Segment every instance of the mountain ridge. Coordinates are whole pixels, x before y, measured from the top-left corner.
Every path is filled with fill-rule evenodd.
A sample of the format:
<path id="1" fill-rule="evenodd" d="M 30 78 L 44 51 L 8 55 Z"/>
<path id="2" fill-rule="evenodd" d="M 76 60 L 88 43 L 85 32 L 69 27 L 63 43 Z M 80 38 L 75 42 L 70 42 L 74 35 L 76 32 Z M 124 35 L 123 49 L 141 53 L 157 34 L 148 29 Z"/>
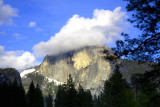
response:
<path id="1" fill-rule="evenodd" d="M 152 64 L 146 62 L 139 64 L 139 62 L 137 61 L 132 61 L 120 59 L 116 56 L 114 55 L 114 51 L 110 48 L 104 45 L 100 45 L 102 46 L 90 46 L 79 49 L 61 54 L 52 56 L 47 55 L 44 59 L 41 65 L 37 68 L 36 72 L 46 77 L 57 81 L 65 84 L 68 78 L 69 74 L 71 74 L 75 83 L 76 88 L 80 83 L 84 89 L 90 89 L 93 95 L 96 94 L 98 95 L 103 88 L 104 81 L 109 78 L 112 74 L 116 64 L 120 65 L 120 70 L 124 78 L 126 78 L 129 83 L 130 81 L 130 76 L 135 73 L 143 73 L 148 70 L 152 69 L 150 65 Z"/>

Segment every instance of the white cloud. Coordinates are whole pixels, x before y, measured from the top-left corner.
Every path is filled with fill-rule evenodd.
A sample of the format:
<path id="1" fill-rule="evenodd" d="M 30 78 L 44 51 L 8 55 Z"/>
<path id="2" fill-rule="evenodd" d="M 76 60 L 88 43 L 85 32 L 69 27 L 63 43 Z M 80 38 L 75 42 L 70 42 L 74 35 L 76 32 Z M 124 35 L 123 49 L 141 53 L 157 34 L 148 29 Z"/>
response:
<path id="1" fill-rule="evenodd" d="M 3 0 L 0 0 L 0 25 L 4 24 L 5 23 L 12 23 L 12 17 L 18 16 L 17 11 L 17 9 L 15 8 L 13 8 L 9 5 L 3 3 Z"/>
<path id="2" fill-rule="evenodd" d="M 7 52 L 5 51 L 3 46 L 0 46 L 0 67 L 4 68 L 7 67 L 12 67 L 17 69 L 20 70 L 30 67 L 35 65 L 34 62 L 35 64 L 35 59 L 34 55 L 29 52 L 19 51 L 7 51 Z"/>
<path id="3" fill-rule="evenodd" d="M 36 22 L 30 22 L 28 25 L 28 27 L 36 27 Z"/>
<path id="4" fill-rule="evenodd" d="M 123 29 L 127 22 L 124 22 L 124 18 L 125 20 L 127 16 L 126 15 L 124 12 L 121 12 L 121 7 L 118 7 L 113 10 L 115 11 L 103 10 L 94 9 L 93 17 L 91 18 L 80 17 L 79 15 L 73 15 L 73 17 L 69 19 L 67 23 L 62 27 L 60 31 L 53 36 L 46 42 L 41 42 L 35 45 L 33 48 L 34 51 L 37 56 L 43 56 L 47 54 L 49 55 L 53 55 L 68 51 L 80 48 L 86 46 L 102 44 L 107 43 L 112 43 L 121 38 L 119 34 L 120 33 L 121 33 Z"/>

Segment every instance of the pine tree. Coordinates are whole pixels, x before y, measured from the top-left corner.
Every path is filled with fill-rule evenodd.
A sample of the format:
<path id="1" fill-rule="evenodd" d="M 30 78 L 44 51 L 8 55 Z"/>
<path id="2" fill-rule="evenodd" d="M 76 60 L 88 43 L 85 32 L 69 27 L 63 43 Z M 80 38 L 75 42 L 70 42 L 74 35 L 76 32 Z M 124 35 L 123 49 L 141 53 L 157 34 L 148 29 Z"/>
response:
<path id="1" fill-rule="evenodd" d="M 145 72 L 144 74 L 134 74 L 131 78 L 132 85 L 135 90 L 136 95 L 136 99 L 138 103 L 138 105 L 139 107 L 144 106 L 142 107 L 148 106 L 155 107 L 152 105 L 157 105 L 157 107 L 160 106 L 160 103 L 157 103 L 160 101 L 160 97 L 158 92 L 159 88 L 160 78 L 159 79 L 160 73 L 159 69 L 160 67 L 158 63 L 157 65 L 155 65 L 153 70 Z"/>
<path id="2" fill-rule="evenodd" d="M 21 83 L 19 86 L 19 94 L 20 96 L 18 101 L 20 106 L 18 107 L 27 107 L 27 100 L 24 88 Z"/>
<path id="3" fill-rule="evenodd" d="M 93 103 L 93 107 L 103 107 L 102 104 L 102 102 L 100 96 L 102 95 L 96 96 L 95 94 L 93 101 L 94 105 Z"/>
<path id="4" fill-rule="evenodd" d="M 69 75 L 69 78 L 67 80 L 67 84 L 65 84 L 58 86 L 58 90 L 56 96 L 55 103 L 55 107 L 78 107 L 78 93 L 76 89 L 75 90 L 75 86 L 71 75 Z"/>
<path id="5" fill-rule="evenodd" d="M 85 102 L 85 106 L 81 106 L 84 107 L 93 107 L 93 102 L 91 93 L 89 89 L 85 91 L 85 98 L 86 96 Z"/>
<path id="6" fill-rule="evenodd" d="M 11 99 L 12 103 L 12 106 L 19 107 L 26 107 L 26 98 L 24 89 L 21 83 L 19 84 L 18 85 L 16 78 L 13 83 L 13 87 L 11 84 L 10 88 L 12 91 L 10 95 L 12 100 Z M 16 99 L 14 98 L 16 95 Z"/>
<path id="7" fill-rule="evenodd" d="M 35 94 L 34 98 L 35 96 L 35 101 L 36 107 L 44 107 L 44 101 L 42 93 L 38 84 L 36 86 L 34 96 Z"/>
<path id="8" fill-rule="evenodd" d="M 66 104 L 66 85 L 64 84 L 65 85 L 60 85 L 58 86 L 58 90 L 56 94 L 55 103 L 55 107 L 67 107 L 65 106 Z"/>
<path id="9" fill-rule="evenodd" d="M 71 75 L 69 75 L 69 78 L 67 80 L 67 84 L 65 84 L 58 86 L 58 90 L 56 94 L 55 103 L 55 107 L 91 107 L 93 106 L 93 102 L 92 97 L 90 90 L 86 90 L 86 91 L 83 89 L 81 85 L 79 85 L 78 92 L 75 88 L 75 86 Z"/>
<path id="10" fill-rule="evenodd" d="M 119 70 L 119 68 L 116 64 L 115 72 L 114 70 L 113 74 L 110 79 L 105 81 L 104 86 L 103 92 L 102 93 L 100 97 L 100 99 L 102 102 L 102 106 L 105 107 L 134 107 L 135 103 L 134 98 L 134 96 L 131 89 L 129 87 L 127 83 L 122 77 L 122 75 Z"/>
<path id="11" fill-rule="evenodd" d="M 12 86 L 10 86 L 11 92 L 10 96 L 12 97 L 10 98 L 14 100 L 11 100 L 11 102 L 12 106 L 19 107 L 19 101 L 18 101 L 20 98 L 20 88 L 19 87 L 16 79 L 15 78 Z M 17 99 L 14 98 L 16 95 Z"/>
<path id="12" fill-rule="evenodd" d="M 125 58 L 137 60 L 150 61 L 160 61 L 159 53 L 160 53 L 160 13 L 160 0 L 123 0 L 128 2 L 126 8 L 128 12 L 131 12 L 132 16 L 128 21 L 135 25 L 133 26 L 135 27 L 142 31 L 141 34 L 137 35 L 135 38 L 131 37 L 136 35 L 130 35 L 122 33 L 122 37 L 123 35 L 125 39 L 123 41 L 121 40 L 117 41 L 117 47 L 115 48 L 115 52 L 116 52 L 118 56 L 125 56 Z"/>
<path id="13" fill-rule="evenodd" d="M 46 99 L 46 107 L 53 107 L 53 103 L 52 105 L 53 102 L 53 99 L 50 93 L 49 93 Z"/>
<path id="14" fill-rule="evenodd" d="M 79 83 L 78 92 L 78 104 L 80 107 L 85 106 L 85 92 L 81 85 Z"/>
<path id="15" fill-rule="evenodd" d="M 35 87 L 33 81 L 30 83 L 29 89 L 27 93 L 27 106 L 30 107 L 36 107 L 35 98 Z"/>
<path id="16" fill-rule="evenodd" d="M 77 96 L 78 100 L 77 98 L 78 102 L 78 106 L 81 107 L 92 107 L 93 105 L 92 96 L 90 92 L 90 90 L 85 91 L 81 85 L 79 85 L 78 90 L 78 98 Z"/>
<path id="17" fill-rule="evenodd" d="M 69 77 L 67 81 L 66 88 L 66 107 L 77 107 L 78 106 L 77 95 L 77 89 L 76 91 L 75 86 L 71 75 L 69 75 Z"/>

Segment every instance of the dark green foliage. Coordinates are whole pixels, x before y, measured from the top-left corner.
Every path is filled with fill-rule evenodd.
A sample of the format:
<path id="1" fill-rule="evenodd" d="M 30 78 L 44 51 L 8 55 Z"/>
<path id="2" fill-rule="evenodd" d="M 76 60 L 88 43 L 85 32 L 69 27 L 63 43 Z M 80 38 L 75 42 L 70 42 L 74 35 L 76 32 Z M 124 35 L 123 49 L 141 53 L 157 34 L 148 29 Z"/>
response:
<path id="1" fill-rule="evenodd" d="M 46 107 L 53 107 L 53 103 L 52 105 L 53 102 L 53 99 L 50 93 L 49 93 L 46 99 Z"/>
<path id="2" fill-rule="evenodd" d="M 1 105 L 5 105 L 5 107 L 26 107 L 26 98 L 24 90 L 22 85 L 21 84 L 17 84 L 16 78 L 13 84 L 9 84 L 6 82 L 4 82 L 4 83 L 0 85 L 0 99 Z"/>
<path id="3" fill-rule="evenodd" d="M 128 34 L 121 33 L 123 37 L 124 35 L 125 39 L 126 40 L 122 41 L 117 41 L 117 47 L 115 48 L 115 52 L 120 56 L 125 56 L 129 59 L 139 60 L 148 61 L 159 61 L 160 59 L 159 55 L 160 51 L 160 13 L 160 0 L 123 0 L 128 2 L 128 4 L 126 7 L 126 8 L 128 12 L 132 12 L 132 18 L 128 20 L 135 26 L 143 32 L 136 38 L 130 38 Z M 130 36 L 134 36 L 136 35 L 132 35 Z"/>
<path id="4" fill-rule="evenodd" d="M 103 107 L 134 107 L 134 96 L 132 91 L 129 87 L 125 80 L 122 77 L 121 73 L 119 72 L 119 68 L 117 65 L 113 74 L 110 79 L 105 81 L 104 86 L 103 92 L 101 93 L 100 100 L 102 104 Z"/>
<path id="5" fill-rule="evenodd" d="M 59 87 L 58 85 L 58 90 L 56 94 L 55 105 L 55 107 L 66 107 L 65 103 L 66 105 L 66 85 L 60 85 Z"/>
<path id="6" fill-rule="evenodd" d="M 83 89 L 81 85 L 79 85 L 78 92 L 78 106 L 81 107 L 92 107 L 93 106 L 93 102 L 92 97 L 90 90 L 86 90 L 86 91 Z"/>
<path id="7" fill-rule="evenodd" d="M 85 93 L 84 98 L 86 98 L 85 101 L 85 105 L 81 106 L 84 107 L 93 107 L 93 101 L 92 96 L 90 90 L 86 90 Z"/>
<path id="8" fill-rule="evenodd" d="M 102 104 L 102 102 L 100 96 L 94 96 L 93 103 L 93 107 L 103 107 Z"/>
<path id="9" fill-rule="evenodd" d="M 20 84 L 20 88 L 19 89 L 20 89 L 19 95 L 21 96 L 19 97 L 20 99 L 18 101 L 19 104 L 21 105 L 19 107 L 26 107 L 27 106 L 27 98 L 26 97 L 25 91 L 23 87 L 22 84 Z M 18 106 L 17 107 L 18 107 Z"/>
<path id="10" fill-rule="evenodd" d="M 141 61 L 149 61 L 160 62 L 160 56 L 159 58 L 160 48 L 160 0 L 123 0 L 128 2 L 127 6 L 126 7 L 127 11 L 132 12 L 132 18 L 128 20 L 136 27 L 142 31 L 140 35 L 136 38 L 130 38 L 128 34 L 122 33 L 122 36 L 124 36 L 124 41 L 121 40 L 117 41 L 117 47 L 115 48 L 114 49 L 117 55 L 120 56 L 124 56 L 128 59 L 131 59 Z M 156 107 L 160 106 L 159 103 L 160 99 L 159 95 L 160 83 L 160 67 L 155 67 L 154 70 L 149 71 L 144 74 L 137 74 L 133 75 L 131 79 L 132 83 L 133 84 L 131 84 L 135 93 L 135 97 L 137 102 L 137 107 Z"/>
<path id="11" fill-rule="evenodd" d="M 77 97 L 77 92 L 75 88 L 75 85 L 71 76 L 72 75 L 69 75 L 69 79 L 67 80 L 66 91 L 66 98 L 67 102 L 66 100 L 67 104 L 66 102 L 66 107 L 76 107 L 77 105 L 77 99 L 78 95 Z"/>
<path id="12" fill-rule="evenodd" d="M 29 89 L 27 93 L 27 103 L 28 107 L 36 107 L 35 100 L 35 87 L 33 81 L 30 83 Z"/>
<path id="13" fill-rule="evenodd" d="M 0 98 L 1 106 L 8 107 L 44 107 L 43 96 L 41 91 L 38 85 L 37 85 L 36 89 L 33 83 L 32 81 L 29 88 L 29 89 L 26 96 L 25 91 L 20 80 L 21 79 L 17 70 L 11 68 L 7 68 L 5 69 L 0 69 L 0 73 L 4 76 L 1 76 L 0 80 L 2 80 L 0 84 Z M 17 83 L 17 78 L 18 78 L 19 81 Z M 16 78 L 12 78 L 14 77 L 18 77 Z"/>
<path id="14" fill-rule="evenodd" d="M 13 95 L 12 99 L 15 99 L 14 97 L 16 96 L 16 100 L 15 101 L 13 100 L 15 102 L 13 102 L 16 106 L 17 107 L 23 107 L 21 106 L 26 107 L 27 101 L 26 103 L 26 98 L 24 89 L 22 85 L 23 84 L 19 84 L 19 86 L 16 79 L 15 80 L 12 87 L 11 88 L 13 92 L 12 95 Z"/>
<path id="15" fill-rule="evenodd" d="M 146 72 L 143 74 L 134 74 L 131 79 L 133 88 L 135 89 L 137 103 L 139 107 L 145 107 L 147 106 L 152 107 L 156 107 L 160 106 L 159 100 L 160 102 L 160 97 L 158 92 L 159 88 L 160 78 L 159 79 L 160 73 L 159 64 L 157 64 L 154 69 L 148 72 Z"/>
<path id="16" fill-rule="evenodd" d="M 79 85 L 78 90 L 78 103 L 80 107 L 82 106 L 86 106 L 86 101 L 85 94 L 86 94 L 84 90 L 81 85 Z"/>
<path id="17" fill-rule="evenodd" d="M 33 82 L 34 81 L 32 81 L 29 87 L 29 89 L 27 93 L 27 106 L 30 107 L 44 107 L 44 105 L 43 96 L 38 84 L 36 87 L 36 89 Z"/>
<path id="18" fill-rule="evenodd" d="M 55 103 L 55 107 L 92 107 L 93 105 L 92 96 L 89 90 L 85 91 L 85 89 L 84 91 L 82 87 L 80 84 L 78 90 L 75 89 L 75 86 L 72 78 L 70 74 L 69 76 L 69 79 L 67 80 L 67 84 L 60 85 L 58 88 L 58 90 L 56 96 Z"/>
<path id="19" fill-rule="evenodd" d="M 35 99 L 36 107 L 44 107 L 44 101 L 42 93 L 38 84 L 37 83 L 35 90 Z"/>

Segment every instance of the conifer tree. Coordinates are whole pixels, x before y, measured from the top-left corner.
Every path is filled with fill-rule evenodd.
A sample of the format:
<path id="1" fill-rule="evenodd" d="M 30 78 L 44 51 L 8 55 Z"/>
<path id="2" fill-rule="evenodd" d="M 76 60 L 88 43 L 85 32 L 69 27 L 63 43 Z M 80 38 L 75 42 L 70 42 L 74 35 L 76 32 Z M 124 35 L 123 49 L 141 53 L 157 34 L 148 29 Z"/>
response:
<path id="1" fill-rule="evenodd" d="M 148 72 L 148 71 L 143 74 L 134 74 L 131 78 L 132 85 L 135 90 L 136 95 L 136 99 L 138 103 L 138 106 L 142 106 L 143 107 L 148 106 L 155 107 L 157 106 L 152 106 L 155 105 L 160 106 L 160 103 L 157 103 L 160 101 L 160 97 L 158 92 L 159 88 L 160 78 L 159 79 L 160 73 L 159 67 L 160 68 L 159 64 L 156 64 L 154 67 L 154 69 Z"/>
<path id="2" fill-rule="evenodd" d="M 55 107 L 91 107 L 93 106 L 93 102 L 92 97 L 90 90 L 86 90 L 86 91 L 83 89 L 81 85 L 80 84 L 78 90 L 75 89 L 75 86 L 71 75 L 69 75 L 69 77 L 67 81 L 67 84 L 65 84 L 58 86 L 58 90 L 56 94 L 55 105 Z"/>
<path id="3" fill-rule="evenodd" d="M 18 101 L 20 98 L 20 92 L 19 94 L 20 90 L 19 91 L 20 88 L 19 87 L 16 79 L 15 78 L 12 86 L 10 86 L 11 92 L 10 97 L 12 97 L 10 98 L 14 100 L 11 100 L 11 102 L 12 106 L 19 107 L 19 103 L 18 105 L 19 101 Z M 16 99 L 14 98 L 16 95 Z"/>
<path id="4" fill-rule="evenodd" d="M 35 98 L 35 87 L 33 81 L 30 83 L 29 89 L 27 93 L 27 106 L 30 107 L 36 107 Z"/>
<path id="5" fill-rule="evenodd" d="M 123 0 L 128 2 L 127 3 L 126 10 L 132 14 L 132 17 L 128 19 L 133 25 L 135 27 L 142 31 L 141 34 L 137 35 L 136 35 L 137 37 L 134 35 L 131 34 L 130 35 L 122 33 L 122 37 L 123 35 L 125 39 L 123 41 L 121 40 L 117 41 L 117 46 L 115 50 L 115 51 L 118 55 L 119 56 L 125 56 L 125 58 L 130 59 L 148 61 L 154 61 L 159 62 L 160 60 L 159 54 L 160 52 L 160 13 L 160 0 Z M 135 37 L 134 39 L 133 36 Z"/>
<path id="6" fill-rule="evenodd" d="M 80 85 L 79 84 L 78 91 L 78 98 L 77 96 L 78 106 L 81 107 L 92 107 L 93 106 L 93 102 L 92 97 L 90 90 L 84 90 L 82 86 Z"/>
<path id="7" fill-rule="evenodd" d="M 93 101 L 93 107 L 102 107 L 102 102 L 100 96 L 101 98 L 101 95 L 97 96 L 95 94 Z"/>
<path id="8" fill-rule="evenodd" d="M 104 86 L 103 92 L 102 93 L 100 97 L 101 103 L 102 101 L 102 106 L 105 107 L 134 107 L 135 105 L 134 96 L 131 89 L 129 87 L 127 83 L 122 77 L 122 75 L 119 70 L 119 68 L 116 64 L 116 67 L 113 73 L 113 74 L 110 79 L 105 81 Z"/>
<path id="9" fill-rule="evenodd" d="M 53 102 L 53 99 L 50 93 L 49 93 L 46 99 L 46 107 L 53 107 L 53 103 L 52 105 Z"/>
<path id="10" fill-rule="evenodd" d="M 35 94 L 35 99 L 36 107 L 44 107 L 44 101 L 42 93 L 38 84 L 36 86 L 34 96 Z"/>
<path id="11" fill-rule="evenodd" d="M 66 107 L 77 107 L 78 106 L 78 102 L 77 104 L 78 101 L 77 100 L 77 90 L 75 88 L 75 83 L 74 85 L 73 79 L 71 75 L 69 75 L 69 77 L 67 81 L 66 88 Z"/>
<path id="12" fill-rule="evenodd" d="M 18 85 L 16 78 L 13 83 L 13 86 L 10 86 L 11 90 L 12 90 L 11 95 L 12 99 L 11 97 L 12 101 L 11 99 L 12 103 L 13 101 L 12 106 L 19 107 L 26 107 L 26 98 L 24 89 L 21 83 L 19 84 Z M 15 98 L 16 95 L 16 100 Z"/>
<path id="13" fill-rule="evenodd" d="M 85 106 L 81 106 L 84 107 L 93 107 L 93 102 L 91 93 L 89 89 L 85 91 L 85 96 L 83 97 L 86 97 L 85 102 Z"/>
<path id="14" fill-rule="evenodd" d="M 87 105 L 84 103 L 86 103 L 85 98 L 85 92 L 81 85 L 79 83 L 78 92 L 78 103 L 80 107 Z"/>
<path id="15" fill-rule="evenodd" d="M 69 75 L 69 78 L 67 80 L 67 84 L 65 84 L 58 86 L 58 90 L 56 96 L 55 103 L 55 107 L 78 107 L 78 93 L 76 89 L 75 90 L 75 86 L 71 75 Z"/>
<path id="16" fill-rule="evenodd" d="M 19 102 L 20 106 L 18 107 L 27 107 L 27 100 L 24 88 L 22 85 L 23 84 L 20 84 L 19 89 L 19 93 L 20 97 L 19 98 Z"/>
<path id="17" fill-rule="evenodd" d="M 60 85 L 58 86 L 58 90 L 56 94 L 56 97 L 54 103 L 55 101 L 55 107 L 67 107 L 65 106 L 66 104 L 66 90 L 65 92 L 66 88 L 66 85 L 64 84 L 65 85 Z"/>

